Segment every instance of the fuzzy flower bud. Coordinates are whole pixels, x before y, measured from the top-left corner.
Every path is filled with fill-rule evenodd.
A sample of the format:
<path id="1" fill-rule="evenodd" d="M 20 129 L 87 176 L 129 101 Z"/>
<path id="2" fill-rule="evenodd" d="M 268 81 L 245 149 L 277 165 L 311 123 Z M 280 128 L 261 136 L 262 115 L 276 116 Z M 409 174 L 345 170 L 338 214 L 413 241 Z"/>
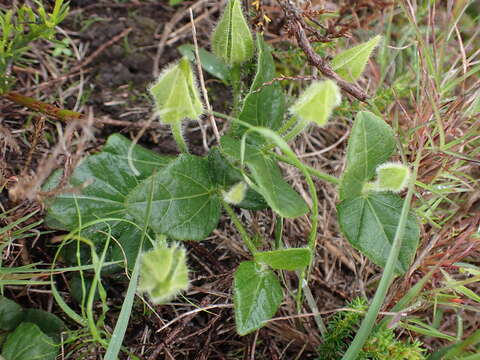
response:
<path id="1" fill-rule="evenodd" d="M 246 193 L 248 189 L 248 185 L 244 182 L 242 181 L 232 186 L 229 190 L 225 192 L 225 191 L 222 192 L 224 201 L 228 203 L 233 205 L 237 205 L 239 204 L 244 200 Z"/>
<path id="2" fill-rule="evenodd" d="M 187 58 L 182 58 L 179 62 L 166 68 L 159 77 L 157 82 L 150 88 L 150 92 L 154 99 L 157 112 L 162 122 L 166 124 L 178 124 L 187 118 L 194 120 L 199 118 L 203 112 L 203 108 L 200 99 L 198 90 L 194 78 L 192 69 Z"/>
<path id="3" fill-rule="evenodd" d="M 406 188 L 410 177 L 410 173 L 409 168 L 405 165 L 398 163 L 387 162 L 377 167 L 376 171 L 377 173 L 377 179 L 374 185 L 374 190 L 379 191 L 386 191 L 399 192 Z"/>
<path id="4" fill-rule="evenodd" d="M 341 96 L 339 88 L 333 80 L 326 80 L 324 81 L 312 83 L 300 96 L 290 109 L 290 112 L 304 122 L 315 123 L 320 126 L 325 125 L 332 113 L 334 108 L 341 104 Z"/>
<path id="5" fill-rule="evenodd" d="M 241 8 L 240 0 L 229 0 L 226 7 L 212 36 L 211 43 L 214 54 L 223 59 L 230 65 L 239 64 L 245 62 L 253 57 L 254 49 L 254 45 L 253 38 Z"/>
<path id="6" fill-rule="evenodd" d="M 146 292 L 154 303 L 159 304 L 167 302 L 173 299 L 182 291 L 187 290 L 189 283 L 185 249 L 181 247 L 177 244 L 173 244 L 169 247 L 166 243 L 161 243 L 151 250 L 142 255 L 140 275 L 139 291 Z"/>

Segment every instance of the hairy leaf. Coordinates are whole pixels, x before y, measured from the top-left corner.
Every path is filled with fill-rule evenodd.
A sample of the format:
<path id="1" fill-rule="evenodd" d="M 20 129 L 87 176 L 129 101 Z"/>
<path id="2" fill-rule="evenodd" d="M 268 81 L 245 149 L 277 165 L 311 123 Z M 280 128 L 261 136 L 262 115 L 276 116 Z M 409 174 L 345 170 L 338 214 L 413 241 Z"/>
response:
<path id="1" fill-rule="evenodd" d="M 272 271 L 264 269 L 259 265 L 249 261 L 247 262 L 242 262 L 236 271 L 234 277 L 234 295 L 235 317 L 237 332 L 242 336 L 252 332 L 261 327 L 265 321 L 270 319 L 276 312 L 283 298 L 282 288 L 278 279 Z"/>

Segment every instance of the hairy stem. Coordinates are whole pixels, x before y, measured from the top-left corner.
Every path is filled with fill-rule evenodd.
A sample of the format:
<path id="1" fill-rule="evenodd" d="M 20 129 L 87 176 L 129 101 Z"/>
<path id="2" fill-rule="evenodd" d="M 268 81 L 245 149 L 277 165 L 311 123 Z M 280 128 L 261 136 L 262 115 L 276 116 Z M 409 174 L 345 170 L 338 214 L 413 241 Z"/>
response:
<path id="1" fill-rule="evenodd" d="M 238 217 L 232 208 L 229 204 L 223 201 L 223 206 L 224 208 L 227 212 L 233 222 L 246 246 L 253 255 L 257 252 L 257 249 L 253 242 L 248 235 L 247 231 L 246 231 Z"/>
<path id="2" fill-rule="evenodd" d="M 182 124 L 183 123 L 180 122 L 176 123 L 172 123 L 171 125 L 171 129 L 173 137 L 179 148 L 182 153 L 188 153 L 188 147 L 186 142 L 182 133 Z"/>

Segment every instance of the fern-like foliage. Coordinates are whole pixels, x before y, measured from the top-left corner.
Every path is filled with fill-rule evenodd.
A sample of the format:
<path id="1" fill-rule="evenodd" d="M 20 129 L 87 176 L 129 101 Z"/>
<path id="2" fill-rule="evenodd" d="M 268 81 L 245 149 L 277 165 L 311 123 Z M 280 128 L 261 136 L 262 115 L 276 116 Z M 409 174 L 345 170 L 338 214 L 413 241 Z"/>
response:
<path id="1" fill-rule="evenodd" d="M 357 298 L 347 305 L 352 310 L 342 311 L 333 316 L 327 325 L 328 333 L 323 344 L 318 348 L 319 356 L 316 360 L 340 360 L 354 336 L 358 328 L 363 315 L 368 308 L 366 299 L 361 298 Z M 393 329 L 375 329 L 358 355 L 357 360 L 420 360 L 426 359 L 422 345 L 420 341 L 408 342 L 397 340 Z"/>

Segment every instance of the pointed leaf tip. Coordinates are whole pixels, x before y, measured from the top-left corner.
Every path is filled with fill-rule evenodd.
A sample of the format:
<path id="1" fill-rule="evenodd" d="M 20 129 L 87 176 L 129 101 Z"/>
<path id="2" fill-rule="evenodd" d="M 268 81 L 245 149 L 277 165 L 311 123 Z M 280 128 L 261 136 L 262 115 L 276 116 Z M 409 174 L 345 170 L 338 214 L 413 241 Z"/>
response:
<path id="1" fill-rule="evenodd" d="M 353 82 L 359 79 L 364 70 L 372 52 L 381 40 L 381 36 L 377 35 L 368 41 L 353 47 L 335 56 L 331 63 L 332 69 L 339 75 L 347 81 Z"/>

